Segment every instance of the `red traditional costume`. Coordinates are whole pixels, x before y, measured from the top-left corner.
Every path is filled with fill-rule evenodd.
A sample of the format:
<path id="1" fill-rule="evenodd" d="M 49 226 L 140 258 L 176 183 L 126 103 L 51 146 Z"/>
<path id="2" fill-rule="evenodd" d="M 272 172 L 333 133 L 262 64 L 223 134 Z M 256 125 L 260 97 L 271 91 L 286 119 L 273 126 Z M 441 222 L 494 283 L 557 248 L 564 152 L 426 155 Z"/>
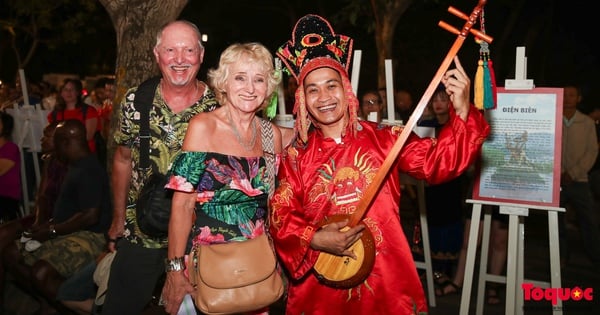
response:
<path id="1" fill-rule="evenodd" d="M 325 137 L 317 127 L 311 130 L 302 125 L 302 117 L 297 117 L 296 129 L 301 140 L 285 152 L 279 172 L 280 185 L 271 200 L 272 210 L 270 231 L 279 257 L 290 276 L 286 314 L 427 314 L 427 303 L 414 261 L 399 219 L 400 171 L 432 183 L 438 183 L 458 176 L 474 162 L 489 131 L 489 127 L 482 114 L 472 107 L 465 122 L 457 117 L 451 107 L 451 119 L 437 138 L 419 138 L 414 134 L 410 136 L 362 222 L 374 235 L 376 252 L 374 268 L 362 284 L 349 289 L 336 289 L 319 282 L 312 269 L 320 253 L 309 246 L 322 218 L 334 214 L 352 214 L 365 189 L 372 181 L 400 133 L 401 128 L 385 126 L 350 118 L 346 131 L 339 142 Z M 277 52 L 289 69 L 294 71 L 299 82 L 295 112 L 300 116 L 306 113 L 303 91 L 303 78 L 308 72 L 294 66 L 296 53 L 288 54 L 302 32 L 315 36 L 304 23 L 319 23 L 322 31 L 324 22 L 330 29 L 329 23 L 317 16 L 311 15 L 300 20 L 296 26 L 295 40 Z M 340 67 L 340 60 L 349 60 L 348 52 L 327 66 L 340 72 L 349 100 L 349 111 L 355 110 L 358 102 L 351 90 L 346 69 Z M 323 57 L 305 63 L 306 68 L 316 69 L 315 63 L 323 63 Z M 337 37 L 331 28 L 330 40 Z M 345 46 L 351 51 L 351 44 Z"/>

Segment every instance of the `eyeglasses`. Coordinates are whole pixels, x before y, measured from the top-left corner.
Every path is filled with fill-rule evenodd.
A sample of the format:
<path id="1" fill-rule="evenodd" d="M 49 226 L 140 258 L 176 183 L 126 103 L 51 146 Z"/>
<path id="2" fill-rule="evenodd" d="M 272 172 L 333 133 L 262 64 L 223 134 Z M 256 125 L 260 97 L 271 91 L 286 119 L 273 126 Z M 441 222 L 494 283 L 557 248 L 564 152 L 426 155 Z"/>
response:
<path id="1" fill-rule="evenodd" d="M 375 99 L 371 99 L 369 100 L 365 100 L 363 101 L 363 105 L 367 106 L 372 105 L 379 105 L 381 102 L 379 100 Z"/>

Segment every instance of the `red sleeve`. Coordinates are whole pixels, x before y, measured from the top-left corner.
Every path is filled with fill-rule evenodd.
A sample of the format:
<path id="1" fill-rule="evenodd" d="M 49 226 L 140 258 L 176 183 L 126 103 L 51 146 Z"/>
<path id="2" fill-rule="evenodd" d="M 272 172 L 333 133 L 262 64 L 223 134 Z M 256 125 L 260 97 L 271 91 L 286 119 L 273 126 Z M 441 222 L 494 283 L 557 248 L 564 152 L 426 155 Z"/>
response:
<path id="1" fill-rule="evenodd" d="M 399 159 L 399 166 L 401 170 L 418 179 L 424 179 L 431 184 L 437 184 L 455 178 L 461 174 L 470 166 L 474 164 L 475 160 L 479 157 L 482 144 L 490 133 L 490 128 L 482 113 L 471 105 L 466 121 L 459 118 L 451 106 L 450 113 L 450 120 L 442 129 L 437 138 L 426 138 L 420 139 L 415 135 L 411 135 L 406 145 L 402 148 Z"/>
<path id="2" fill-rule="evenodd" d="M 282 163 L 279 169 L 278 176 L 280 183 L 274 195 L 271 200 L 271 207 L 272 211 L 270 229 L 274 244 L 280 259 L 293 278 L 299 279 L 310 271 L 317 259 L 320 252 L 310 248 L 310 243 L 318 227 L 309 223 L 303 214 L 302 201 L 304 197 L 304 193 L 302 189 L 301 179 L 298 171 L 294 170 L 295 159 L 288 154 L 282 158 Z M 295 150 L 291 147 L 289 150 Z"/>

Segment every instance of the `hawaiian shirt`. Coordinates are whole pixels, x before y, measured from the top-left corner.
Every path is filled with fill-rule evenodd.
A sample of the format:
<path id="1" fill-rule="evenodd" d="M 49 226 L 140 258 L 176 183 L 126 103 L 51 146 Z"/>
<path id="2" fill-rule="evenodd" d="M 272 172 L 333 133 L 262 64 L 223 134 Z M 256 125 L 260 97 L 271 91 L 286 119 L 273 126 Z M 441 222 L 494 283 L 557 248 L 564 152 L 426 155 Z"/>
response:
<path id="1" fill-rule="evenodd" d="M 162 96 L 161 88 L 157 88 L 153 101 L 153 106 L 149 113 L 150 125 L 150 153 L 149 157 L 151 166 L 150 170 L 143 170 L 139 168 L 140 147 L 139 129 L 140 112 L 134 106 L 133 102 L 137 86 L 128 90 L 121 104 L 118 120 L 118 127 L 115 132 L 114 137 L 115 143 L 130 148 L 132 156 L 132 171 L 127 200 L 124 237 L 132 243 L 141 245 L 147 248 L 167 248 L 167 238 L 151 238 L 140 231 L 137 225 L 136 214 L 136 205 L 139 193 L 146 179 L 154 172 L 166 174 L 175 156 L 180 152 L 189 121 L 192 117 L 201 112 L 211 111 L 217 108 L 218 104 L 212 91 L 207 87 L 201 98 L 192 106 L 178 113 L 173 113 Z"/>

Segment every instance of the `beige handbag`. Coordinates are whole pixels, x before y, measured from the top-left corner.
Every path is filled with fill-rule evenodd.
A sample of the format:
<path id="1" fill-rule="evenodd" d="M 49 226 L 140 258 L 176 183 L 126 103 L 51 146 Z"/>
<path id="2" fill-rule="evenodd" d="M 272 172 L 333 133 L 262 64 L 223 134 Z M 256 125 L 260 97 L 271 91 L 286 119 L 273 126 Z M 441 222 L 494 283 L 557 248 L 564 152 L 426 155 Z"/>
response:
<path id="1" fill-rule="evenodd" d="M 196 286 L 195 305 L 206 314 L 229 314 L 245 312 L 261 309 L 277 301 L 282 295 L 284 291 L 284 285 L 282 277 L 278 269 L 275 256 L 269 239 L 265 233 L 255 238 L 240 242 L 232 242 L 221 244 L 203 245 L 195 247 L 189 256 L 188 266 L 191 285 Z"/>

